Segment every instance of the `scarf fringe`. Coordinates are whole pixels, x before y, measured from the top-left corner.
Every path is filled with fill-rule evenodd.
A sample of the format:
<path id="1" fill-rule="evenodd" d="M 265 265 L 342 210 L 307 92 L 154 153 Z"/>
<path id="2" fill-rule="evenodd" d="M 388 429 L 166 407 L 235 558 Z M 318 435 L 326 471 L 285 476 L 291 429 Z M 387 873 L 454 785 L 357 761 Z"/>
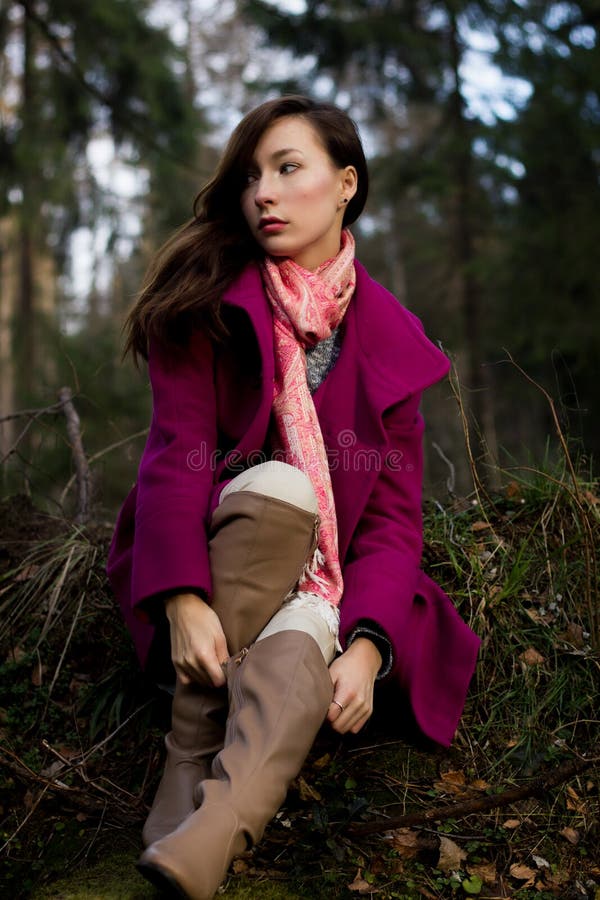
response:
<path id="1" fill-rule="evenodd" d="M 313 555 L 311 560 L 305 563 L 302 573 L 299 579 L 299 583 L 308 580 L 312 581 L 316 584 L 324 588 L 328 587 L 328 581 L 316 574 L 319 569 L 325 565 L 325 558 L 318 546 Z"/>
<path id="2" fill-rule="evenodd" d="M 311 610 L 324 620 L 336 642 L 336 650 L 341 652 L 342 648 L 339 639 L 339 625 L 340 615 L 339 608 L 333 605 L 319 595 L 308 591 L 293 591 L 284 602 L 286 608 L 296 609 L 300 610 L 305 609 Z"/>

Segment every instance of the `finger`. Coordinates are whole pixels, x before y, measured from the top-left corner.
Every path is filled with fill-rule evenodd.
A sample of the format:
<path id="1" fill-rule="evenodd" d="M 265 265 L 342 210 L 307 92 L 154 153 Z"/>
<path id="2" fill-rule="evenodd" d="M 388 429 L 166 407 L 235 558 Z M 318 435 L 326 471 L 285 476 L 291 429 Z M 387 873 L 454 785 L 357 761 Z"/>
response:
<path id="1" fill-rule="evenodd" d="M 223 632 L 215 638 L 215 651 L 218 662 L 219 660 L 219 665 L 223 665 L 229 657 L 229 653 L 226 639 L 224 634 Z"/>
<path id="2" fill-rule="evenodd" d="M 178 677 L 180 681 L 183 685 L 188 685 L 192 683 L 192 679 L 188 673 L 179 665 L 175 665 L 176 672 Z"/>
<path id="3" fill-rule="evenodd" d="M 226 681 L 223 669 L 216 655 L 211 658 L 212 659 L 207 660 L 203 667 L 204 671 L 210 680 L 214 687 L 220 687 L 224 685 Z"/>
<path id="4" fill-rule="evenodd" d="M 335 722 L 344 713 L 345 709 L 345 705 L 339 700 L 336 698 L 331 702 L 327 716 L 327 720 L 330 722 Z"/>
<path id="5" fill-rule="evenodd" d="M 364 716 L 355 724 L 350 728 L 351 733 L 356 734 L 362 729 L 370 718 L 370 714 L 365 716 Z"/>
<path id="6" fill-rule="evenodd" d="M 339 733 L 344 734 L 348 732 L 357 733 L 360 729 L 370 717 L 372 712 L 371 706 L 365 702 L 353 701 L 335 720 L 332 727 Z"/>

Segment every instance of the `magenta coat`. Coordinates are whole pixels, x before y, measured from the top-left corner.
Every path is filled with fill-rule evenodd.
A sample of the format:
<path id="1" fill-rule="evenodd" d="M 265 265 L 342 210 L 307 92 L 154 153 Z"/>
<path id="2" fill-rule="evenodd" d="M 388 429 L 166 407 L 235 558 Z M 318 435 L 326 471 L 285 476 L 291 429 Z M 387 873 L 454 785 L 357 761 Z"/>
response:
<path id="1" fill-rule="evenodd" d="M 434 741 L 448 746 L 456 728 L 476 661 L 479 639 L 461 619 L 446 594 L 420 569 L 422 542 L 422 419 L 418 411 L 421 391 L 448 373 L 448 359 L 426 338 L 418 320 L 356 262 L 357 288 L 344 317 L 341 353 L 335 365 L 313 396 L 328 453 L 339 529 L 339 555 L 344 579 L 340 637 L 343 645 L 360 620 L 370 619 L 383 628 L 392 643 L 394 664 L 391 676 L 409 698 L 419 728 Z M 155 631 L 139 605 L 157 593 L 181 587 L 201 589 L 210 597 L 211 585 L 206 530 L 223 485 L 245 467 L 262 461 L 271 412 L 274 369 L 272 316 L 257 267 L 251 264 L 223 295 L 223 311 L 230 316 L 237 349 L 216 352 L 205 335 L 196 330 L 187 350 L 168 356 L 158 343 L 151 346 L 148 365 L 154 400 L 153 416 L 137 479 L 120 512 L 109 555 L 107 572 L 144 666 Z M 240 363 L 241 358 L 255 360 L 254 377 Z"/>

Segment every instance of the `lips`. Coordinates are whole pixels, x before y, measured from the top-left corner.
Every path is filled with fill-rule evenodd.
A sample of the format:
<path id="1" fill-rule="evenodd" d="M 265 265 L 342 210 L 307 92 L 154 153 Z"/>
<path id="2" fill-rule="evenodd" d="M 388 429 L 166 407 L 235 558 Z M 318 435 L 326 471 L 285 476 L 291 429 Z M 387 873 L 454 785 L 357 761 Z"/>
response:
<path id="1" fill-rule="evenodd" d="M 260 231 L 267 233 L 274 233 L 281 230 L 288 223 L 276 217 L 269 216 L 261 218 L 258 226 Z"/>

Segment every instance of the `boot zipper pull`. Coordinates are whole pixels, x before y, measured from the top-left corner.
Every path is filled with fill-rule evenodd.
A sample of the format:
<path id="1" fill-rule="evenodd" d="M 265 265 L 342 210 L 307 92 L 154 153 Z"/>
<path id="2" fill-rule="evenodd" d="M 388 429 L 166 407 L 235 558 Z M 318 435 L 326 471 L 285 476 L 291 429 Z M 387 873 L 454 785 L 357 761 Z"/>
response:
<path id="1" fill-rule="evenodd" d="M 248 647 L 243 647 L 239 654 L 235 660 L 235 664 L 239 666 L 248 653 Z"/>

